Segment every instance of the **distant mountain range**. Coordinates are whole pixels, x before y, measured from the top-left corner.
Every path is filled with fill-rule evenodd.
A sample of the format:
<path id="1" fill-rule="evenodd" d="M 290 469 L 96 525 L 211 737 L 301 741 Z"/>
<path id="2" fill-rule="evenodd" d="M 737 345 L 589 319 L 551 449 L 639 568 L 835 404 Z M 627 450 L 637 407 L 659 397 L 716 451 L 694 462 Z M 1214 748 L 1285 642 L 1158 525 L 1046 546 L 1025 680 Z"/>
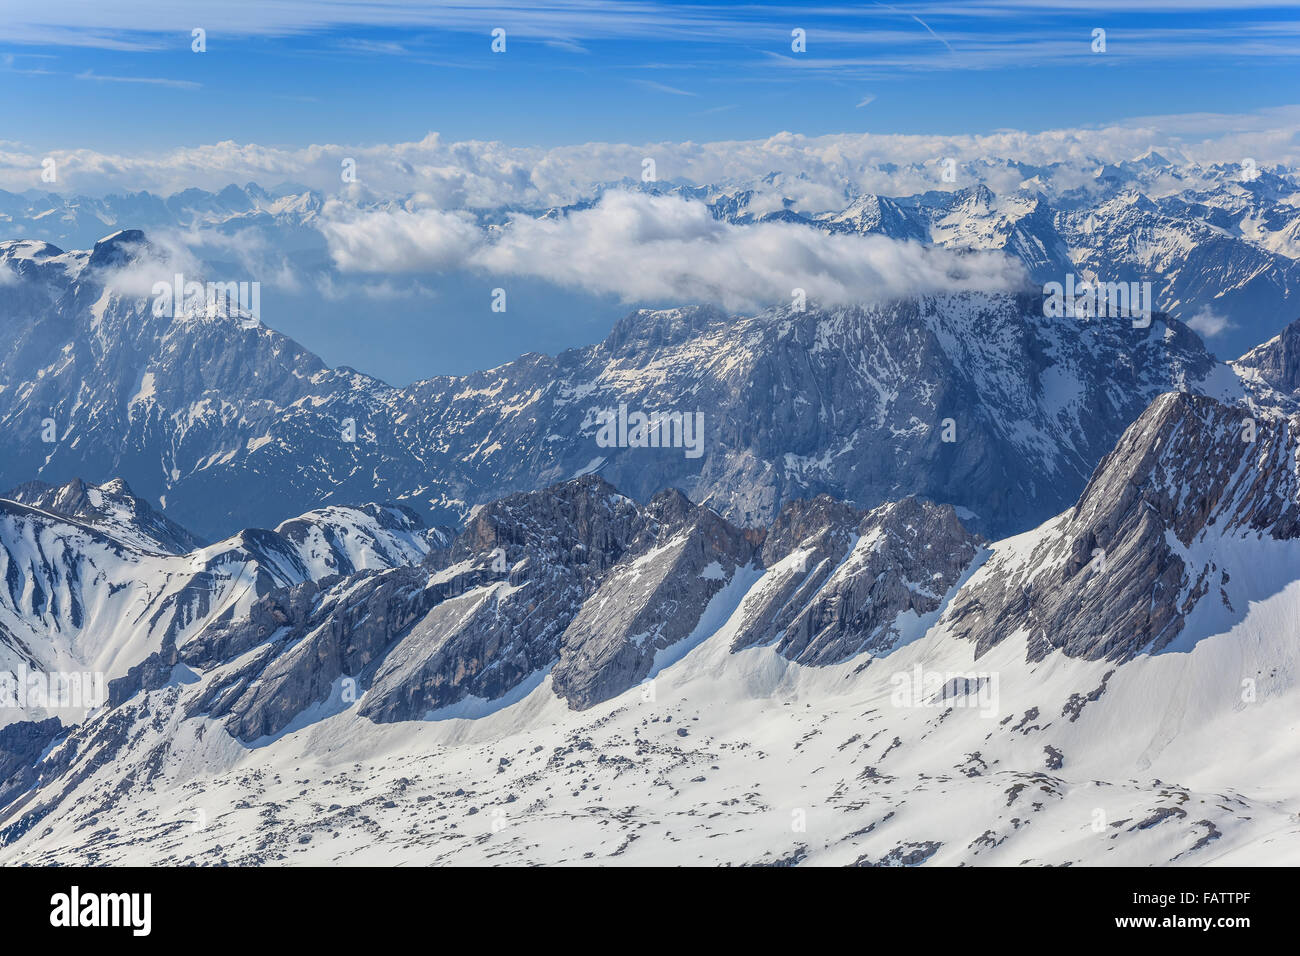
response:
<path id="1" fill-rule="evenodd" d="M 0 243 L 0 263 L 21 279 L 0 304 L 0 316 L 14 332 L 0 364 L 0 485 L 122 478 L 176 520 L 210 540 L 325 504 L 384 498 L 402 502 L 435 523 L 459 524 L 476 504 L 595 471 L 640 501 L 670 486 L 742 524 L 766 524 L 788 500 L 826 493 L 865 509 L 911 494 L 953 504 L 982 532 L 997 535 L 1030 527 L 1073 501 L 1099 458 L 1158 393 L 1181 388 L 1239 401 L 1246 392 L 1233 368 L 1217 362 L 1179 321 L 1160 316 L 1144 329 L 1123 318 L 1046 318 L 1041 296 L 962 294 L 852 308 L 781 310 L 734 318 L 707 307 L 633 312 L 598 345 L 550 356 L 529 355 L 489 371 L 395 388 L 350 369 L 328 369 L 315 355 L 271 329 L 201 310 L 158 317 L 148 297 L 113 284 L 123 268 L 162 269 L 142 232 L 121 232 L 80 253 L 28 241 Z M 601 444 L 602 414 L 699 414 L 703 424 L 699 454 L 622 442 Z"/>
<path id="2" fill-rule="evenodd" d="M 773 208 L 773 197 L 794 186 L 787 174 L 772 174 L 760 181 L 696 185 L 627 181 L 594 185 L 586 197 L 570 205 L 545 209 L 488 208 L 467 210 L 485 229 L 526 217 L 560 217 L 591 206 L 608 191 L 628 189 L 673 195 L 707 204 L 716 218 L 739 224 L 783 220 L 838 234 L 881 235 L 956 250 L 1000 250 L 1022 262 L 1034 283 L 1061 281 L 1067 272 L 1101 282 L 1152 282 L 1155 308 L 1214 336 L 1211 344 L 1221 356 L 1237 354 L 1271 336 L 1300 312 L 1300 189 L 1294 169 L 1230 165 L 1199 166 L 1182 158 L 1152 151 L 1120 164 L 1086 160 L 1038 165 L 998 159 L 954 170 L 952 183 L 921 194 L 894 196 L 847 192 L 839 209 L 801 210 L 788 198 Z M 214 259 L 229 258 L 232 240 L 268 248 L 312 271 L 329 267 L 328 246 L 320 227 L 329 200 L 360 209 L 400 209 L 419 205 L 420 197 L 372 198 L 333 197 L 289 183 L 269 190 L 250 182 L 213 192 L 190 188 L 166 197 L 143 192 L 95 197 L 36 192 L 0 194 L 0 232 L 14 239 L 40 239 L 65 249 L 87 249 L 106 234 L 120 229 L 181 230 L 202 253 Z M 876 177 L 935 175 L 914 165 L 874 169 Z M 984 180 L 999 183 L 997 193 Z"/>

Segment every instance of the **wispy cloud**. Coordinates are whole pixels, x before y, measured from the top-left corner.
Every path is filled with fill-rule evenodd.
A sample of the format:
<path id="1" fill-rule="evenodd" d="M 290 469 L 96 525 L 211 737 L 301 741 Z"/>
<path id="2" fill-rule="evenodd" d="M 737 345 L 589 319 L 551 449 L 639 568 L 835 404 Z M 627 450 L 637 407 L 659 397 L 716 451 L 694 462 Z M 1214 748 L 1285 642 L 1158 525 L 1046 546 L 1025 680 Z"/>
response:
<path id="1" fill-rule="evenodd" d="M 875 0 L 875 5 L 892 12 L 907 17 L 922 27 L 929 35 L 942 44 L 951 52 L 953 47 L 942 37 L 931 28 L 929 24 L 913 13 L 898 10 L 896 7 Z"/>
<path id="2" fill-rule="evenodd" d="M 194 81 L 138 76 L 110 76 L 95 74 L 89 70 L 75 75 L 75 79 L 103 82 L 153 85 L 181 89 L 198 89 L 203 85 Z"/>
<path id="3" fill-rule="evenodd" d="M 551 39 L 543 41 L 546 46 L 555 49 L 563 50 L 569 52 L 584 54 L 590 54 L 590 50 L 575 41 L 559 39 Z"/>
<path id="4" fill-rule="evenodd" d="M 397 42 L 352 38 L 344 38 L 338 42 L 337 46 L 343 49 L 366 54 L 397 55 L 407 55 L 410 51 L 402 44 Z"/>
<path id="5" fill-rule="evenodd" d="M 1186 324 L 1204 338 L 1215 338 L 1235 327 L 1226 317 L 1216 312 L 1208 306 L 1205 306 L 1189 319 Z"/>
<path id="6" fill-rule="evenodd" d="M 698 94 L 693 92 L 684 90 L 665 84 L 650 80 L 640 79 L 634 79 L 632 82 L 647 89 L 668 94 L 682 96 L 697 96 Z"/>
<path id="7" fill-rule="evenodd" d="M 755 66 L 763 64 L 746 51 L 777 49 L 794 23 L 808 28 L 810 56 L 841 60 L 889 49 L 911 69 L 983 69 L 992 48 L 1000 49 L 999 58 L 1028 63 L 1074 33 L 1087 37 L 1083 24 L 1102 16 L 1111 21 L 1142 15 L 1157 19 L 1160 41 L 1143 44 L 1138 55 L 1199 57 L 1194 31 L 1212 17 L 1204 40 L 1213 44 L 1216 55 L 1287 55 L 1282 45 L 1252 46 L 1249 36 L 1253 24 L 1270 12 L 1295 11 L 1295 0 L 975 0 L 960 3 L 874 1 L 869 5 L 722 5 L 640 0 L 634 4 L 612 4 L 598 0 L 537 0 L 528 4 L 458 0 L 397 0 L 368 4 L 347 0 L 197 0 L 181 5 L 169 0 L 45 0 L 39 3 L 9 3 L 0 24 L 0 40 L 15 44 L 98 47 L 123 51 L 171 48 L 198 23 L 215 35 L 276 37 L 313 36 L 332 32 L 426 29 L 486 37 L 493 27 L 504 27 L 512 37 L 574 52 L 589 52 L 591 42 L 628 39 L 647 43 L 732 45 Z M 357 40 L 354 48 L 385 56 L 388 41 Z M 1183 23 L 1176 13 L 1195 13 L 1201 23 Z M 1124 29 L 1141 27 L 1129 20 Z"/>

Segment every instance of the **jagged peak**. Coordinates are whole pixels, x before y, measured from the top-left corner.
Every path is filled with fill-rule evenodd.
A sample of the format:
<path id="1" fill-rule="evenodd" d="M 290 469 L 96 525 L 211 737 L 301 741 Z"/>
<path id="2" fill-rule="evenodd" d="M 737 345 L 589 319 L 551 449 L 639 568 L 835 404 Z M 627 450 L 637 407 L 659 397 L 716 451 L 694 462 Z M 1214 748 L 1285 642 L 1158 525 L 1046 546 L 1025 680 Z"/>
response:
<path id="1" fill-rule="evenodd" d="M 155 251 L 148 241 L 143 231 L 138 229 L 124 229 L 106 236 L 95 243 L 87 264 L 89 268 L 116 268 L 138 260 L 147 255 L 153 255 Z"/>
<path id="2" fill-rule="evenodd" d="M 135 495 L 124 479 L 114 478 L 95 485 L 75 476 L 62 484 L 53 484 L 38 480 L 23 483 L 7 493 L 5 498 L 55 515 L 87 523 L 131 546 L 171 553 L 186 553 L 202 546 L 202 540 L 157 510 L 147 501 Z"/>
<path id="3" fill-rule="evenodd" d="M 1238 528 L 1265 531 L 1278 538 L 1295 537 L 1300 526 L 1297 462 L 1291 443 L 1300 421 L 1257 419 L 1249 408 L 1191 392 L 1179 391 L 1159 395 L 1098 465 L 1072 513 L 1073 519 L 1093 521 L 1121 513 L 1139 501 L 1186 545 L 1211 524 L 1223 531 Z"/>

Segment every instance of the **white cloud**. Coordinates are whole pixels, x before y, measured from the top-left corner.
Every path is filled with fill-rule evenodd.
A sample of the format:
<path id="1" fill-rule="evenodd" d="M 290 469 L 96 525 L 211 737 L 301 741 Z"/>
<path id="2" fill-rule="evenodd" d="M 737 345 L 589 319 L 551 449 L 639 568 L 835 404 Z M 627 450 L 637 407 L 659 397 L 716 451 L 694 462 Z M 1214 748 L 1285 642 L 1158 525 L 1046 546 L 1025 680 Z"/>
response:
<path id="1" fill-rule="evenodd" d="M 205 260 L 215 258 L 236 263 L 241 274 L 257 278 L 265 284 L 272 284 L 284 291 L 297 291 L 301 286 L 298 275 L 286 256 L 264 233 L 249 228 L 232 231 L 198 227 L 182 230 L 163 230 L 158 233 L 159 239 L 166 244 L 168 249 L 182 249 Z M 155 230 L 150 230 L 149 235 L 153 242 Z"/>
<path id="2" fill-rule="evenodd" d="M 793 289 L 803 288 L 810 300 L 823 304 L 875 301 L 907 295 L 960 291 L 1000 291 L 1024 286 L 1024 272 L 1018 263 L 998 253 L 960 254 L 879 236 L 833 235 L 805 226 L 777 222 L 738 226 L 714 219 L 704 204 L 674 197 L 612 191 L 593 207 L 561 218 L 518 219 L 492 234 L 478 230 L 461 214 L 433 209 L 386 209 L 364 213 L 338 206 L 322 227 L 340 271 L 379 272 L 467 269 L 497 278 L 530 277 L 599 294 L 615 294 L 626 302 L 712 302 L 732 311 L 748 311 L 790 302 Z"/>
<path id="3" fill-rule="evenodd" d="M 484 243 L 484 234 L 466 214 L 429 208 L 418 209 L 392 208 L 366 212 L 333 200 L 324 209 L 324 217 L 319 226 L 326 238 L 335 264 L 341 271 L 384 272 L 450 271 L 464 266 L 468 256 Z"/>
<path id="4" fill-rule="evenodd" d="M 126 265 L 115 268 L 106 276 L 105 284 L 125 297 L 139 299 L 151 297 L 156 283 L 172 284 L 177 273 L 186 281 L 206 282 L 210 279 L 253 281 L 285 291 L 298 291 L 302 286 L 301 280 L 286 258 L 263 239 L 249 232 L 228 235 L 212 230 L 154 229 L 147 234 L 145 247 L 129 249 L 130 261 Z M 213 252 L 221 253 L 221 260 L 234 261 L 235 269 L 223 268 L 221 276 L 214 276 L 207 262 Z"/>
<path id="5" fill-rule="evenodd" d="M 114 269 L 105 277 L 105 285 L 127 298 L 145 299 L 151 297 L 156 283 L 172 284 L 175 274 L 183 275 L 186 281 L 204 281 L 205 268 L 178 234 L 160 231 L 146 238 L 146 248 L 133 248 L 129 250 L 131 258 L 128 264 Z"/>
<path id="6" fill-rule="evenodd" d="M 1194 315 L 1186 321 L 1186 325 L 1204 338 L 1214 338 L 1234 327 L 1226 317 L 1215 312 L 1210 306 L 1205 306 Z"/>

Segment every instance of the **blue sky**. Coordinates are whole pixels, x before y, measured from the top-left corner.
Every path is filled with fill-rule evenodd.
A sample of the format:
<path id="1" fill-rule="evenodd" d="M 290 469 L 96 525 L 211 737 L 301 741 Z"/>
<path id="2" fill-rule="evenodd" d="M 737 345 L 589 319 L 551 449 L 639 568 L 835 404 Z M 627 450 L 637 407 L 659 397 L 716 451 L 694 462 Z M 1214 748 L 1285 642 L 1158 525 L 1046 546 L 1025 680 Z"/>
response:
<path id="1" fill-rule="evenodd" d="M 1106 123 L 1133 116 L 1205 111 L 1232 113 L 1297 102 L 1300 7 L 1281 3 L 1033 2 L 974 0 L 970 3 L 722 4 L 555 2 L 507 4 L 365 4 L 327 0 L 95 3 L 4 0 L 0 17 L 0 74 L 6 106 L 2 138 L 42 149 L 159 150 L 225 140 L 281 145 L 406 141 L 433 129 L 452 140 L 487 139 L 514 145 L 744 139 L 790 130 L 810 135 L 847 132 L 976 133 L 1006 128 L 1035 130 Z M 193 27 L 207 30 L 207 53 L 190 51 Z M 506 29 L 506 53 L 492 54 L 490 30 Z M 790 50 L 794 27 L 807 31 L 807 52 Z M 1092 30 L 1106 29 L 1106 53 L 1092 52 Z"/>
<path id="2" fill-rule="evenodd" d="M 460 246 L 453 209 L 543 209 L 588 195 L 591 184 L 639 177 L 644 156 L 656 156 L 664 181 L 753 182 L 780 170 L 780 193 L 808 211 L 837 210 L 862 190 L 904 196 L 938 186 L 933 163 L 950 156 L 996 191 L 1013 188 L 1022 176 L 1013 168 L 979 165 L 996 156 L 1014 164 L 1124 159 L 1171 146 L 1199 162 L 1300 162 L 1300 5 L 1264 1 L 1000 0 L 786 4 L 687 4 L 657 0 L 523 0 L 514 4 L 335 0 L 0 0 L 0 190 L 94 196 L 257 182 L 267 188 L 296 183 L 342 199 L 421 197 L 409 221 L 355 220 L 345 203 L 322 217 L 337 273 L 321 278 L 325 239 L 306 254 L 271 245 L 222 249 L 244 274 L 264 278 L 271 322 L 323 356 L 398 381 L 495 365 L 527 350 L 553 352 L 599 340 L 633 304 L 664 304 L 648 293 L 632 302 L 578 276 L 561 289 L 510 263 L 510 316 L 486 313 L 487 291 L 504 280 L 482 266 L 458 272 L 438 266 L 444 247 Z M 358 250 L 394 273 L 340 261 L 340 238 L 355 235 Z M 361 171 L 355 197 L 340 185 L 342 157 L 354 157 Z M 595 239 L 581 257 L 555 252 L 555 266 L 598 257 L 608 243 Z M 103 223 L 87 213 L 81 247 L 95 240 Z M 273 281 L 285 254 L 297 281 Z M 506 52 L 491 52 L 493 29 L 506 30 Z M 206 30 L 206 52 L 191 51 L 193 29 Z M 58 182 L 42 180 L 43 163 L 57 158 Z M 643 271 L 634 261 L 613 271 L 629 281 Z M 433 244 L 426 261 L 406 262 L 422 242 Z M 794 29 L 806 31 L 806 50 L 791 49 Z M 1097 29 L 1105 30 L 1105 52 L 1092 50 Z"/>

